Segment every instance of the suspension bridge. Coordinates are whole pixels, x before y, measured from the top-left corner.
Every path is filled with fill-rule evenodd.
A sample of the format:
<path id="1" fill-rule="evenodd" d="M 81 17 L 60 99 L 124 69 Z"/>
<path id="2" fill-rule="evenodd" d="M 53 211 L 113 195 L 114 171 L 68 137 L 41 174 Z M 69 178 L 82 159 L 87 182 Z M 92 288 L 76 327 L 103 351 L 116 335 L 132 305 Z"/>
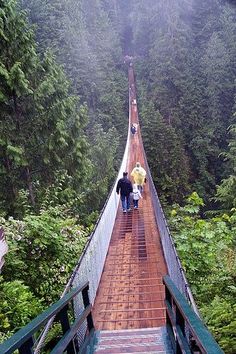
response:
<path id="1" fill-rule="evenodd" d="M 119 173 L 94 229 L 60 300 L 19 331 L 0 346 L 0 354 L 12 353 L 17 349 L 20 354 L 37 353 L 45 353 L 44 342 L 53 321 L 60 321 L 62 333 L 50 353 L 87 353 L 143 353 L 223 353 L 200 318 L 173 241 L 171 237 L 151 175 L 143 146 L 138 116 L 137 101 L 133 68 L 131 64 L 128 71 L 129 85 L 129 126 L 126 146 Z M 115 192 L 117 182 L 124 171 L 131 172 L 138 160 L 147 172 L 147 179 L 138 209 L 123 214 L 119 198 Z M 134 136 L 130 132 L 130 128 L 133 123 L 138 128 Z M 38 334 L 43 327 L 42 333 Z"/>

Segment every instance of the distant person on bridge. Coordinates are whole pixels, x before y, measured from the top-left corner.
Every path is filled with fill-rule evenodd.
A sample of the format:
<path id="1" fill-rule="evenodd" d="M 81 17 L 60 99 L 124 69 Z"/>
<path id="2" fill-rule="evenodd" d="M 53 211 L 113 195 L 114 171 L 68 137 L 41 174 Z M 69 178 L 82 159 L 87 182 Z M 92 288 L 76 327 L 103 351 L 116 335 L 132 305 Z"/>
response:
<path id="1" fill-rule="evenodd" d="M 136 132 L 136 128 L 134 124 L 132 124 L 131 127 L 131 132 L 133 136 L 134 136 Z"/>
<path id="2" fill-rule="evenodd" d="M 119 179 L 119 180 L 117 184 L 116 191 L 117 194 L 120 194 L 121 198 L 123 213 L 129 212 L 131 210 L 130 207 L 130 192 L 131 194 L 133 190 L 131 182 L 128 178 L 128 176 L 127 178 L 128 172 L 123 172 L 123 178 Z"/>
<path id="3" fill-rule="evenodd" d="M 131 97 L 132 99 L 135 93 L 135 91 L 134 84 L 131 84 L 130 89 Z"/>
<path id="4" fill-rule="evenodd" d="M 134 184 L 133 187 L 133 201 L 134 209 L 138 209 L 138 202 L 141 197 L 142 199 L 142 196 L 140 190 L 138 188 L 137 184 Z"/>
<path id="5" fill-rule="evenodd" d="M 143 168 L 139 162 L 137 162 L 135 167 L 134 168 L 131 173 L 131 175 L 134 179 L 135 184 L 137 184 L 138 188 L 140 191 L 141 193 L 143 190 L 143 186 L 145 182 L 146 176 L 146 172 L 144 168 Z"/>

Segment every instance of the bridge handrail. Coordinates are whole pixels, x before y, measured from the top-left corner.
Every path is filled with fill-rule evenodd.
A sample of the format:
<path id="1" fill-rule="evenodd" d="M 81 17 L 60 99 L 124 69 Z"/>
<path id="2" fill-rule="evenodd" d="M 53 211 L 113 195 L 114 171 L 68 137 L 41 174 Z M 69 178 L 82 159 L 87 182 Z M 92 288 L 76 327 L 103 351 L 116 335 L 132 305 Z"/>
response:
<path id="1" fill-rule="evenodd" d="M 190 306 L 183 295 L 176 286 L 169 276 L 164 276 L 163 280 L 165 287 L 165 301 L 167 309 L 166 311 L 167 315 L 167 329 L 172 341 L 172 345 L 176 351 L 174 352 L 185 353 L 192 353 L 194 352 L 212 354 L 222 354 L 223 352 L 201 319 L 196 314 Z M 186 334 L 185 328 L 189 328 Z"/>
<path id="2" fill-rule="evenodd" d="M 130 138 L 130 104 L 129 107 L 129 119 L 128 132 L 125 150 L 118 174 L 104 206 L 97 222 L 85 248 L 79 260 L 73 275 L 72 276 L 70 282 L 75 286 L 88 279 L 90 283 L 90 290 L 89 294 L 91 303 L 93 304 L 95 299 L 106 258 L 115 221 L 120 198 L 116 192 L 116 186 L 118 181 L 122 176 L 123 172 L 126 171 L 128 158 L 128 153 Z M 80 313 L 81 305 L 81 298 L 76 297 L 74 301 L 74 307 L 76 315 Z M 78 334 L 79 341 L 82 343 L 86 329 L 85 325 Z"/>
<path id="3" fill-rule="evenodd" d="M 0 354 L 9 354 L 13 352 L 18 349 L 20 353 L 30 353 L 34 345 L 34 340 L 33 336 L 49 319 L 57 315 L 61 322 L 63 332 L 64 336 L 57 345 L 62 344 L 64 350 L 68 345 L 71 346 L 70 351 L 72 354 L 74 345 L 72 342 L 71 334 L 68 338 L 71 329 L 76 333 L 78 331 L 78 327 L 87 319 L 89 332 L 93 330 L 94 327 L 91 312 L 92 307 L 89 301 L 88 293 L 89 287 L 89 283 L 87 282 L 79 287 L 75 288 L 68 293 L 62 298 L 58 301 L 52 305 L 28 324 L 17 332 L 11 337 L 2 344 L 0 346 Z M 71 328 L 70 325 L 67 312 L 69 303 L 78 293 L 82 293 L 83 301 L 84 305 L 84 309 L 79 316 L 75 321 Z"/>

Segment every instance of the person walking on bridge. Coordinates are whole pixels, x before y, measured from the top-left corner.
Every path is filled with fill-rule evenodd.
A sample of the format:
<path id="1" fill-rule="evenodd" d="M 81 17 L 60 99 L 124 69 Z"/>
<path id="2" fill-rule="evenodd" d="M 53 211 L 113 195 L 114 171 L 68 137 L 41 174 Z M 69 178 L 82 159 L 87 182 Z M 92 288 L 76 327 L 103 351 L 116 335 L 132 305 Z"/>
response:
<path id="1" fill-rule="evenodd" d="M 117 182 L 116 192 L 119 196 L 120 193 L 121 199 L 123 212 L 126 213 L 126 212 L 131 210 L 130 207 L 130 192 L 131 194 L 133 190 L 131 182 L 128 178 L 128 172 L 123 172 L 123 178 L 119 179 L 118 184 Z"/>
<path id="2" fill-rule="evenodd" d="M 141 193 L 143 190 L 143 186 L 145 182 L 146 174 L 146 172 L 144 168 L 142 167 L 141 166 L 140 162 L 137 162 L 135 167 L 134 168 L 131 173 L 131 175 L 134 179 L 135 184 L 137 184 L 140 191 Z"/>
<path id="3" fill-rule="evenodd" d="M 138 209 L 138 202 L 140 198 L 143 198 L 139 189 L 138 188 L 137 184 L 134 184 L 133 187 L 133 201 L 134 209 Z"/>
<path id="4" fill-rule="evenodd" d="M 131 130 L 132 136 L 134 136 L 136 132 L 136 128 L 134 124 L 131 125 Z"/>

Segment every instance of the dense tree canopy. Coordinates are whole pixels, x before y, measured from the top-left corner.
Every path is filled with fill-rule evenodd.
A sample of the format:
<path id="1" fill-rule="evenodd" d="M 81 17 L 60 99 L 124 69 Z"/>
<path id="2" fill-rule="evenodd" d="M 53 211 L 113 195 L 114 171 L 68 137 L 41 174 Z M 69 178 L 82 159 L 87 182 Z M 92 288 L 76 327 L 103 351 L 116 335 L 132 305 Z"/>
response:
<path id="1" fill-rule="evenodd" d="M 5 214 L 14 215 L 17 211 L 17 201 L 22 190 L 29 194 L 31 204 L 34 209 L 37 203 L 36 196 L 37 192 L 46 187 L 54 181 L 56 172 L 64 169 L 79 181 L 83 178 L 83 165 L 85 161 L 86 142 L 81 128 L 86 116 L 86 109 L 82 106 L 78 107 L 78 98 L 69 94 L 69 83 L 60 67 L 55 61 L 54 56 L 47 51 L 41 59 L 36 50 L 33 33 L 28 24 L 24 12 L 18 12 L 15 1 L 9 2 L 2 8 L 1 17 L 2 28 L 0 61 L 1 65 L 1 97 L 0 108 L 1 126 L 0 153 L 2 161 L 0 177 L 3 188 L 1 192 L 1 199 Z M 81 170 L 78 176 L 77 170 Z"/>
<path id="2" fill-rule="evenodd" d="M 157 112 L 159 111 L 167 125 L 171 125 L 181 139 L 181 143 L 187 157 L 186 161 L 189 165 L 187 177 L 189 183 L 201 193 L 205 199 L 214 193 L 215 186 L 229 171 L 225 170 L 224 161 L 219 156 L 227 147 L 227 127 L 234 122 L 233 111 L 235 87 L 235 67 L 236 41 L 235 8 L 226 1 L 196 1 L 136 1 L 131 16 L 134 34 L 134 43 L 137 65 L 137 75 L 141 104 L 145 107 L 151 100 Z M 151 144 L 151 140 L 144 140 L 147 147 Z M 161 179 L 158 186 L 161 187 Z"/>

